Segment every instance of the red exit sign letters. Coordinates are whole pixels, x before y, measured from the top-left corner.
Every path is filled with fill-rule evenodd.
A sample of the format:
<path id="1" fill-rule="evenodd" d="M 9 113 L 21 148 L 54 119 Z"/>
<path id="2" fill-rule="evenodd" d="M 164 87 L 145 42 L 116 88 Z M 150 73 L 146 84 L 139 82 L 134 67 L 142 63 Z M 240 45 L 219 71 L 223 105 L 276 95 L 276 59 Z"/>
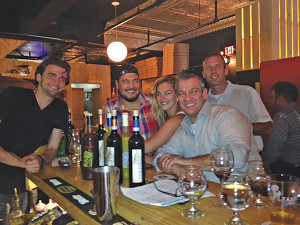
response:
<path id="1" fill-rule="evenodd" d="M 235 49 L 233 45 L 231 46 L 229 46 L 225 47 L 225 49 L 224 53 L 227 57 L 228 56 L 235 54 Z"/>

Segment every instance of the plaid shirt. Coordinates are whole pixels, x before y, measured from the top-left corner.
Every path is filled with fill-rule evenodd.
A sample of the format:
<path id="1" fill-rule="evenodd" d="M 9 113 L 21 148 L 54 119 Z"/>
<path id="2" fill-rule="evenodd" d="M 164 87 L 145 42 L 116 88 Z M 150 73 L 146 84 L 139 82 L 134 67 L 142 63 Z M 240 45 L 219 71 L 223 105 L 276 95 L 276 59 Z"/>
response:
<path id="1" fill-rule="evenodd" d="M 297 103 L 292 102 L 280 110 L 275 116 L 273 120 L 273 125 L 274 129 L 269 141 L 267 145 L 262 154 L 264 160 L 270 163 L 280 161 L 291 163 L 296 166 L 300 166 L 300 107 L 295 104 Z"/>
<path id="2" fill-rule="evenodd" d="M 148 94 L 140 94 L 141 106 L 139 110 L 140 128 L 140 133 L 143 137 L 145 140 L 151 137 L 156 131 L 156 121 L 152 113 L 151 109 L 151 105 L 152 95 Z M 118 131 L 120 135 L 122 131 L 122 113 L 124 112 L 128 112 L 129 116 L 129 129 L 130 133 L 132 133 L 133 123 L 133 116 L 131 112 L 127 110 L 123 104 L 122 105 L 122 100 L 120 96 L 118 97 L 107 102 L 106 101 L 105 108 L 105 126 L 107 126 L 107 122 L 106 117 L 107 112 L 112 112 L 113 109 L 117 110 L 118 124 Z"/>

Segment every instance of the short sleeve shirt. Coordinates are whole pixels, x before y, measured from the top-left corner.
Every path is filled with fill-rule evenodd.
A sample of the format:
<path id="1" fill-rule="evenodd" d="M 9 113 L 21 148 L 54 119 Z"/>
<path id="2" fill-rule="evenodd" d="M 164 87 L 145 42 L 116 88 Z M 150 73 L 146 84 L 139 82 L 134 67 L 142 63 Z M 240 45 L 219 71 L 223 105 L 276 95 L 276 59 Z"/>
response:
<path id="1" fill-rule="evenodd" d="M 226 105 L 234 107 L 244 114 L 250 121 L 252 123 L 268 122 L 272 120 L 268 112 L 259 95 L 256 90 L 249 86 L 232 84 L 230 81 L 227 81 L 227 86 L 225 90 L 222 94 L 218 95 L 213 95 L 210 89 L 207 99 L 207 101 L 213 104 Z M 255 135 L 254 137 L 259 150 L 263 150 L 263 145 L 261 136 Z"/>
<path id="2" fill-rule="evenodd" d="M 32 153 L 39 147 L 48 143 L 48 140 L 54 128 L 63 130 L 67 126 L 68 116 L 68 109 L 66 104 L 62 101 L 56 98 L 45 108 L 41 110 L 35 97 L 33 90 L 16 87 L 9 87 L 0 94 L 0 146 L 6 150 L 22 158 Z M 24 191 L 25 185 L 25 170 L 21 168 L 9 166 L 5 164 L 0 163 L 0 194 L 6 192 L 15 186 L 19 188 L 19 191 Z"/>

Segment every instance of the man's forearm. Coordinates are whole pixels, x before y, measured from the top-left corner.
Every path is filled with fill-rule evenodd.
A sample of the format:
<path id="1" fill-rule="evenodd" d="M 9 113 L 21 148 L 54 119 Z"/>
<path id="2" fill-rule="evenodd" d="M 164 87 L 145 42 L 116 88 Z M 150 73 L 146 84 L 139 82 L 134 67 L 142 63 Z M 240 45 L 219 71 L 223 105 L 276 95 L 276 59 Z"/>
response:
<path id="1" fill-rule="evenodd" d="M 252 123 L 253 129 L 253 134 L 256 135 L 270 135 L 273 131 L 273 127 L 272 122 L 265 122 L 263 123 Z"/>
<path id="2" fill-rule="evenodd" d="M 181 169 L 184 165 L 178 164 L 173 164 L 171 168 L 169 169 L 171 170 L 167 170 L 162 167 L 160 162 L 157 163 L 159 164 L 157 164 L 160 170 L 165 173 L 172 174 L 178 177 L 180 173 Z"/>
<path id="3" fill-rule="evenodd" d="M 42 153 L 41 156 L 44 160 L 45 164 L 52 162 L 52 161 L 55 157 L 56 155 L 57 149 L 48 149 Z"/>
<path id="4" fill-rule="evenodd" d="M 0 146 L 0 162 L 4 164 L 6 164 L 12 166 L 23 168 L 25 168 L 25 160 L 22 159 L 16 155 L 10 152 L 8 152 Z"/>
<path id="5" fill-rule="evenodd" d="M 181 168 L 186 165 L 195 165 L 199 166 L 204 170 L 211 170 L 210 159 L 210 155 L 196 156 L 198 157 L 189 158 L 185 158 L 175 155 L 166 154 L 157 160 L 157 165 L 160 170 L 167 173 L 171 173 L 177 175 L 179 174 Z"/>
<path id="6" fill-rule="evenodd" d="M 210 157 L 210 155 L 202 155 L 204 156 L 193 157 L 195 158 L 190 158 L 190 165 L 196 165 L 201 167 L 203 171 L 204 170 L 211 170 Z"/>

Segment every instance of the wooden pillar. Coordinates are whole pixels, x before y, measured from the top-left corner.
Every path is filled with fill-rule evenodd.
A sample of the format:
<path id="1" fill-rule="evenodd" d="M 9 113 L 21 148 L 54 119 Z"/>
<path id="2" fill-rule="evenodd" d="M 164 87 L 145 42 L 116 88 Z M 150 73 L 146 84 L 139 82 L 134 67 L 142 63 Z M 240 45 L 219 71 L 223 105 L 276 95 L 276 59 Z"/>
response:
<path id="1" fill-rule="evenodd" d="M 299 26 L 300 8 L 300 0 L 260 0 L 260 1 L 237 10 L 236 13 L 236 43 L 237 65 L 237 71 L 256 69 L 260 68 L 260 62 L 300 56 L 300 30 Z"/>

